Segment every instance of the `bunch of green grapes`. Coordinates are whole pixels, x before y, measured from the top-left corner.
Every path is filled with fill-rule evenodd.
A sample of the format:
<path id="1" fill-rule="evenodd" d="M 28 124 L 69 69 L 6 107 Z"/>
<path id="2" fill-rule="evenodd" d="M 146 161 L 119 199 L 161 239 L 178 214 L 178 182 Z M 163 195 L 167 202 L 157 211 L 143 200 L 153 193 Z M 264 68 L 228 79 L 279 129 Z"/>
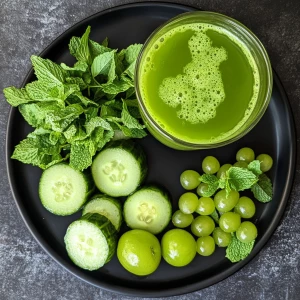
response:
<path id="1" fill-rule="evenodd" d="M 179 199 L 178 203 L 179 209 L 173 214 L 172 219 L 174 226 L 181 228 L 190 228 L 193 235 L 197 237 L 197 252 L 203 256 L 208 256 L 214 253 L 216 245 L 220 247 L 227 247 L 231 240 L 233 232 L 237 237 L 241 242 L 250 243 L 257 237 L 257 229 L 254 223 L 248 220 L 255 215 L 256 209 L 254 201 L 248 197 L 240 195 L 238 191 L 232 190 L 227 194 L 225 189 L 220 190 L 212 197 L 203 197 L 207 188 L 207 183 L 200 183 L 200 174 L 193 170 L 185 170 L 180 177 L 180 181 L 183 188 L 187 190 Z M 217 158 L 210 156 L 206 156 L 202 162 L 202 169 L 205 174 L 214 174 L 220 179 L 232 165 L 227 163 L 221 166 Z M 236 163 L 232 166 L 247 168 L 248 164 L 255 159 L 254 151 L 250 148 L 245 147 L 239 150 L 236 154 Z M 260 161 L 260 167 L 262 172 L 266 172 L 271 169 L 273 162 L 272 158 L 267 154 L 259 154 L 256 159 Z M 196 193 L 191 191 L 196 189 Z"/>

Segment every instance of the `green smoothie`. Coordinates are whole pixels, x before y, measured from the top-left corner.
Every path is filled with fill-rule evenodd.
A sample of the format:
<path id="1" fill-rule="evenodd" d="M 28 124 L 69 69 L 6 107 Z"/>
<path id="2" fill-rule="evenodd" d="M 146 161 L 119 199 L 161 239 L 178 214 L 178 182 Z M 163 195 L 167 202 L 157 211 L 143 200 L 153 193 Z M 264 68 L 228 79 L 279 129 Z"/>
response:
<path id="1" fill-rule="evenodd" d="M 250 118 L 257 101 L 260 84 L 258 68 L 250 52 L 239 39 L 228 31 L 220 27 L 206 23 L 179 25 L 158 38 L 144 54 L 140 64 L 139 86 L 141 97 L 145 107 L 152 118 L 165 132 L 174 137 L 185 142 L 198 144 L 202 143 L 207 144 L 220 142 L 233 135 Z"/>

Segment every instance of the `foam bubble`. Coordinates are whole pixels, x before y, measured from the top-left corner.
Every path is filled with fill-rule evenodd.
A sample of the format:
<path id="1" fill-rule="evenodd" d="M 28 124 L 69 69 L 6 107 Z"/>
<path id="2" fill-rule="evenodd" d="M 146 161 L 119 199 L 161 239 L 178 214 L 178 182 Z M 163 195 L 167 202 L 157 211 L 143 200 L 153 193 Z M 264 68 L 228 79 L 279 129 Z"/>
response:
<path id="1" fill-rule="evenodd" d="M 177 112 L 178 117 L 187 121 L 193 124 L 204 123 L 215 117 L 217 108 L 225 98 L 224 86 L 219 68 L 220 63 L 227 59 L 227 54 L 224 48 L 213 47 L 210 38 L 203 32 L 196 32 L 188 42 L 188 46 L 193 60 L 185 66 L 183 70 L 183 74 L 173 77 L 165 78 L 159 88 L 159 96 L 165 103 L 174 108 L 181 106 Z M 217 89 L 220 93 L 215 93 L 213 89 Z"/>

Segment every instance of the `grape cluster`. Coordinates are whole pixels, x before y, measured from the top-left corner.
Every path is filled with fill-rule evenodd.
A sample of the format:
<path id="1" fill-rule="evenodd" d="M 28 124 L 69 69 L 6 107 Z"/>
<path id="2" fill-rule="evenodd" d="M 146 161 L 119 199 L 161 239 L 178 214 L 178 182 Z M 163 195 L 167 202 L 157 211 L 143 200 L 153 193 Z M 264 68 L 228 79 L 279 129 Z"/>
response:
<path id="1" fill-rule="evenodd" d="M 232 190 L 228 192 L 224 189 L 219 190 L 213 197 L 204 197 L 207 188 L 207 184 L 201 182 L 201 177 L 199 173 L 193 170 L 185 170 L 180 177 L 181 186 L 188 191 L 181 195 L 178 202 L 179 210 L 175 211 L 172 217 L 173 225 L 179 228 L 190 228 L 193 235 L 197 237 L 197 252 L 203 256 L 208 256 L 214 253 L 216 244 L 219 247 L 227 247 L 231 240 L 233 232 L 239 241 L 245 243 L 249 243 L 256 239 L 257 235 L 257 229 L 254 223 L 248 220 L 252 218 L 255 214 L 256 209 L 254 201 L 248 197 L 240 195 L 238 191 Z M 214 174 L 219 178 L 223 177 L 232 165 L 228 163 L 221 166 L 217 158 L 210 156 L 206 156 L 202 162 L 202 169 L 205 174 Z M 239 150 L 236 154 L 236 161 L 232 166 L 246 168 L 255 158 L 255 153 L 251 148 L 246 147 Z M 256 157 L 260 162 L 260 167 L 262 172 L 266 172 L 271 169 L 273 162 L 272 158 L 267 154 L 261 154 Z M 191 191 L 196 189 L 196 193 Z"/>

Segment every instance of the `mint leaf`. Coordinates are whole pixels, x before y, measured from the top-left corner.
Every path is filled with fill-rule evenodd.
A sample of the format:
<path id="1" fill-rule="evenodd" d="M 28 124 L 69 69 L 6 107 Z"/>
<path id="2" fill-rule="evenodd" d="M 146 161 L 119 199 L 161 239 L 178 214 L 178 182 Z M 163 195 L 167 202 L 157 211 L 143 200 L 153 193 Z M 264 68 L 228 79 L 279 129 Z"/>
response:
<path id="1" fill-rule="evenodd" d="M 231 241 L 226 249 L 226 257 L 233 263 L 240 261 L 246 258 L 251 252 L 254 246 L 255 240 L 249 243 L 245 243 L 241 242 L 237 239 L 235 234 L 232 234 L 232 236 Z"/>
<path id="2" fill-rule="evenodd" d="M 132 64 L 133 63 L 135 63 L 138 56 L 140 52 L 143 45 L 141 44 L 133 44 L 126 48 L 125 53 L 125 60 L 128 66 Z"/>
<path id="3" fill-rule="evenodd" d="M 60 132 L 64 131 L 72 122 L 74 120 L 79 117 L 79 115 L 83 113 L 83 109 L 80 105 L 76 104 L 72 105 L 70 105 L 64 109 L 59 109 L 61 110 L 54 111 L 47 113 L 46 117 L 45 118 L 45 124 L 48 124 L 52 130 Z"/>
<path id="4" fill-rule="evenodd" d="M 103 136 L 102 134 L 101 139 L 98 140 L 97 146 L 97 150 L 99 151 L 112 139 L 114 135 L 114 131 L 104 131 Z M 100 133 L 95 132 L 93 134 L 97 135 Z"/>
<path id="5" fill-rule="evenodd" d="M 45 170 L 54 159 L 56 162 L 65 160 L 59 153 L 60 149 L 59 145 L 53 145 L 49 139 L 49 135 L 45 135 L 37 135 L 34 137 L 30 137 L 23 140 L 16 146 L 11 158 L 18 160 L 26 164 L 31 164 L 39 167 Z"/>
<path id="6" fill-rule="evenodd" d="M 112 49 L 108 48 L 108 43 L 107 45 L 103 44 L 102 45 L 94 41 L 90 40 L 89 41 L 89 47 L 92 58 L 93 59 L 101 54 L 112 51 Z"/>
<path id="7" fill-rule="evenodd" d="M 129 112 L 125 101 L 123 101 L 123 109 L 121 115 L 122 121 L 126 127 L 130 128 L 130 129 L 134 128 L 138 129 L 142 129 L 146 127 L 145 126 L 140 124 L 135 118 L 131 116 Z"/>
<path id="8" fill-rule="evenodd" d="M 34 81 L 32 82 L 27 84 L 25 88 L 30 98 L 36 101 L 42 102 L 51 101 L 55 101 L 59 103 L 63 101 L 64 89 L 62 84 L 57 85 L 53 86 L 54 85 L 48 85 L 47 82 L 39 81 Z"/>
<path id="9" fill-rule="evenodd" d="M 146 136 L 147 136 L 147 134 L 145 130 L 141 129 L 133 128 L 131 128 L 129 129 L 130 133 L 128 136 L 132 138 L 142 138 Z"/>
<path id="10" fill-rule="evenodd" d="M 66 80 L 67 83 L 73 84 L 77 84 L 79 87 L 81 91 L 86 89 L 88 86 L 81 77 L 67 77 Z"/>
<path id="11" fill-rule="evenodd" d="M 203 192 L 203 196 L 206 197 L 210 197 L 216 192 L 219 187 L 219 180 L 215 175 L 207 174 L 203 174 L 201 177 L 201 182 L 206 183 L 207 185 L 207 189 Z"/>
<path id="12" fill-rule="evenodd" d="M 102 118 L 100 117 L 94 117 L 87 122 L 85 126 L 87 134 L 89 135 L 93 132 L 95 128 L 100 127 L 104 129 L 105 130 L 112 130 L 112 128 L 109 123 Z"/>
<path id="13" fill-rule="evenodd" d="M 69 47 L 70 49 L 71 54 L 79 61 L 87 63 L 89 66 L 92 62 L 92 60 L 89 48 L 89 37 L 91 29 L 91 28 L 92 27 L 88 26 L 85 32 L 82 37 L 78 40 L 78 39 L 71 40 Z"/>
<path id="14" fill-rule="evenodd" d="M 248 170 L 252 171 L 256 176 L 260 176 L 258 175 L 262 174 L 262 172 L 260 168 L 260 162 L 259 160 L 255 160 L 251 162 L 248 165 Z"/>
<path id="15" fill-rule="evenodd" d="M 273 189 L 271 180 L 270 180 L 266 174 L 261 174 L 258 181 L 251 189 L 252 193 L 253 191 L 254 196 L 257 200 L 261 202 L 266 203 L 272 200 L 273 194 Z"/>
<path id="16" fill-rule="evenodd" d="M 92 158 L 95 154 L 96 152 L 96 148 L 92 140 L 90 139 L 87 139 L 83 140 L 78 140 L 71 144 L 70 159 L 70 166 L 71 166 L 75 169 L 82 171 L 87 168 L 92 164 Z"/>
<path id="17" fill-rule="evenodd" d="M 8 88 L 4 88 L 3 92 L 5 97 L 7 101 L 11 106 L 16 107 L 19 105 L 27 103 L 29 103 L 35 101 L 31 99 L 26 91 L 26 89 L 24 88 L 19 89 L 14 87 L 6 87 Z"/>
<path id="18" fill-rule="evenodd" d="M 81 38 L 79 37 L 74 37 L 76 36 L 72 37 L 69 44 L 69 48 L 70 54 L 76 58 L 78 61 L 77 56 L 77 52 L 79 48 L 81 42 Z"/>
<path id="19" fill-rule="evenodd" d="M 39 102 L 41 103 L 35 103 L 23 104 L 19 106 L 19 110 L 22 115 L 27 122 L 27 123 L 33 127 L 37 127 L 41 126 L 50 129 L 50 126 L 46 126 L 45 122 L 45 118 L 48 113 L 56 110 L 60 110 L 60 107 L 55 104 L 51 103 L 52 102 L 45 103 Z"/>
<path id="20" fill-rule="evenodd" d="M 49 85 L 59 85 L 63 83 L 65 79 L 65 73 L 63 69 L 57 64 L 48 59 L 44 59 L 40 57 L 33 55 L 31 59 L 35 74 L 37 76 L 38 80 L 40 80 L 44 82 Z"/>
<path id="21" fill-rule="evenodd" d="M 115 78 L 115 66 L 114 55 L 114 51 L 110 51 L 112 52 L 107 52 L 99 55 L 94 59 L 91 68 L 91 72 L 93 77 L 95 77 L 99 75 L 103 75 L 107 77 L 107 82 L 112 83 Z"/>
<path id="22" fill-rule="evenodd" d="M 108 47 L 108 37 L 107 37 L 102 41 L 101 45 L 105 47 Z"/>
<path id="23" fill-rule="evenodd" d="M 82 61 L 79 61 L 75 63 L 73 67 L 70 67 L 63 63 L 60 64 L 63 69 L 70 72 L 72 75 L 73 76 L 78 74 L 78 72 L 86 72 L 88 69 L 88 64 L 86 62 Z"/>
<path id="24" fill-rule="evenodd" d="M 134 87 L 130 87 L 126 92 L 126 97 L 124 98 L 128 99 L 133 96 L 136 97 L 135 90 L 135 88 Z"/>
<path id="25" fill-rule="evenodd" d="M 226 190 L 234 189 L 234 190 L 238 191 L 242 191 L 250 188 L 256 183 L 258 179 L 256 175 L 254 173 L 247 169 L 238 167 L 231 167 L 226 173 Z"/>
<path id="26" fill-rule="evenodd" d="M 113 94 L 115 95 L 119 93 L 127 91 L 131 86 L 131 84 L 129 84 L 126 82 L 122 80 L 118 81 L 115 81 L 111 83 L 103 85 L 102 88 L 103 92 L 104 92 L 108 94 Z"/>

